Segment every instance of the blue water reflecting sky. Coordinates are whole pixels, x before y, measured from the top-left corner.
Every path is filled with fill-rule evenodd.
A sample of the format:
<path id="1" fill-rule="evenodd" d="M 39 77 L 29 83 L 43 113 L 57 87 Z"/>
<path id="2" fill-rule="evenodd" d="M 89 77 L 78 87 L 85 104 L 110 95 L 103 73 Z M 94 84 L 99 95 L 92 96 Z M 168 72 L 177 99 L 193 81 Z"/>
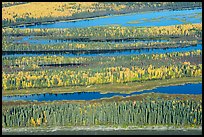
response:
<path id="1" fill-rule="evenodd" d="M 147 49 L 131 50 L 115 51 L 100 53 L 81 53 L 77 54 L 69 53 L 59 53 L 39 54 L 26 54 L 18 53 L 6 55 L 3 56 L 6 57 L 16 57 L 33 56 L 42 56 L 53 55 L 57 56 L 74 57 L 91 57 L 102 56 L 100 57 L 107 56 L 115 56 L 132 55 L 150 54 L 160 54 L 176 52 L 184 52 L 196 50 L 202 50 L 202 44 L 197 44 L 196 46 L 182 47 L 176 48 L 158 49 Z"/>
<path id="2" fill-rule="evenodd" d="M 78 40 L 59 40 L 43 39 L 33 39 L 36 37 L 32 36 L 25 36 L 22 39 L 18 40 L 14 40 L 13 43 L 22 43 L 37 44 L 52 44 L 67 43 L 75 43 L 73 42 L 80 43 L 89 43 L 92 41 Z M 122 44 L 128 43 L 143 42 L 143 43 L 156 42 L 168 42 L 168 40 L 152 40 L 154 39 L 148 40 L 143 40 L 133 39 L 131 40 L 109 40 L 108 43 L 124 43 Z"/>
<path id="3" fill-rule="evenodd" d="M 44 94 L 37 94 L 22 96 L 10 96 L 12 97 L 7 96 L 3 96 L 2 99 L 4 101 L 22 100 L 33 101 L 35 100 L 40 101 L 46 101 L 65 100 L 89 100 L 105 98 L 109 98 L 115 96 L 121 96 L 125 97 L 129 96 L 142 94 L 147 93 L 156 93 L 175 94 L 202 94 L 202 83 L 198 83 L 196 84 L 192 84 L 178 85 L 162 87 L 155 88 L 150 90 L 146 90 L 139 92 L 134 92 L 129 94 L 113 93 L 107 93 L 103 94 L 99 92 L 78 92 L 72 93 L 56 94 L 52 94 L 48 93 Z M 107 89 L 108 91 L 108 88 Z"/>
<path id="4" fill-rule="evenodd" d="M 171 11 L 167 10 L 150 12 L 146 12 L 130 14 L 121 15 L 113 16 L 108 16 L 104 18 L 98 18 L 87 20 L 82 20 L 67 22 L 66 21 L 60 22 L 56 22 L 52 24 L 47 24 L 23 26 L 19 28 L 72 28 L 76 27 L 78 28 L 96 26 L 113 25 L 132 26 L 162 26 L 175 25 L 187 23 L 201 23 L 202 21 L 202 16 L 198 16 L 198 14 L 202 14 L 202 9 L 195 9 L 193 10 L 185 10 Z M 137 23 L 131 23 L 129 22 L 134 22 L 133 21 Z"/>

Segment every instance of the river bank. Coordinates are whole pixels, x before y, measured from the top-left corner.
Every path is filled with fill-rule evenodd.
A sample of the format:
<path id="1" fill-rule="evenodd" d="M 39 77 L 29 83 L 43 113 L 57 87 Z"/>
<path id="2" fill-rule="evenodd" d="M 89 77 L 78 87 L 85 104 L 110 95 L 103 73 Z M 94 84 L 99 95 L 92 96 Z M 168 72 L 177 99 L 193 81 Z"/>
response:
<path id="1" fill-rule="evenodd" d="M 139 92 L 140 91 L 151 89 L 162 86 L 178 85 L 182 84 L 191 83 L 198 83 L 202 82 L 202 77 L 187 77 L 185 78 L 168 79 L 162 80 L 157 80 L 138 82 L 124 83 L 104 84 L 99 85 L 81 86 L 64 87 L 46 88 L 34 88 L 30 89 L 10 90 L 3 90 L 2 92 L 2 96 L 6 96 L 23 95 L 41 94 L 46 93 L 65 93 L 84 92 L 89 92 L 98 91 L 102 93 L 107 93 L 111 92 L 120 93 L 129 93 L 137 91 Z"/>
<path id="2" fill-rule="evenodd" d="M 26 22 L 25 21 L 20 23 L 11 23 L 11 25 L 5 25 L 4 23 L 2 27 L 6 28 L 13 27 L 23 27 L 28 26 L 41 25 L 52 24 L 56 22 L 74 22 L 84 20 L 91 20 L 95 19 L 106 18 L 112 16 L 130 15 L 134 14 L 139 13 L 143 14 L 144 13 L 156 11 L 165 11 L 170 10 L 168 11 L 175 10 L 188 10 L 197 9 L 201 9 L 201 7 L 197 6 L 199 7 L 180 7 L 175 9 L 174 7 L 166 7 L 154 8 L 150 7 L 148 8 L 138 9 L 127 11 L 121 11 L 117 12 L 115 11 L 111 11 L 104 13 L 101 14 L 100 12 L 94 14 L 93 15 L 89 13 L 90 14 L 86 14 L 86 16 L 77 15 L 77 14 L 74 16 L 63 17 L 55 18 L 47 20 L 42 21 Z"/>
<path id="3" fill-rule="evenodd" d="M 2 134 L 5 135 L 41 135 L 39 134 L 48 135 L 202 135 L 202 127 L 190 128 L 179 128 L 162 126 L 148 127 L 142 127 L 144 128 L 138 127 L 129 127 L 125 128 L 119 127 L 116 128 L 112 127 L 97 126 L 95 127 L 64 127 L 44 128 L 3 128 L 2 130 Z"/>

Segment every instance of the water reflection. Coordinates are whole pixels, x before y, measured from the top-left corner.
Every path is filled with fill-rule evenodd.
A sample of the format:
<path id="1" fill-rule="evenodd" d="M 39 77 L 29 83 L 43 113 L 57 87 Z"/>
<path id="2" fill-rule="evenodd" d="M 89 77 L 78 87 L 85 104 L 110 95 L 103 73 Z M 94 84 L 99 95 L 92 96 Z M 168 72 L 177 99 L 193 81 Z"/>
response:
<path id="1" fill-rule="evenodd" d="M 53 44 L 51 45 L 55 44 L 68 43 L 83 43 L 87 44 L 85 43 L 95 42 L 99 42 L 116 43 L 124 43 L 122 44 L 129 43 L 133 43 L 140 42 L 144 43 L 155 42 L 169 42 L 169 40 L 160 40 L 162 39 L 154 40 L 152 39 L 148 40 L 132 39 L 124 39 L 108 40 L 96 40 L 84 39 L 86 38 L 82 39 L 83 38 L 79 39 L 72 39 L 68 40 L 70 39 L 65 40 L 61 39 L 62 40 L 58 39 L 57 40 L 36 38 L 33 36 L 23 36 L 25 37 L 21 37 L 23 38 L 19 40 L 12 40 L 14 41 L 8 40 L 9 41 L 13 43 L 19 44 L 21 43 L 38 44 Z"/>
<path id="2" fill-rule="evenodd" d="M 2 99 L 4 101 L 23 100 L 35 101 L 33 100 L 42 101 L 46 101 L 65 100 L 89 100 L 105 98 L 109 98 L 115 96 L 121 96 L 125 97 L 129 96 L 142 94 L 147 93 L 156 93 L 175 94 L 202 94 L 202 83 L 197 83 L 199 84 L 189 84 L 172 86 L 162 87 L 155 88 L 150 90 L 146 90 L 139 92 L 134 92 L 129 94 L 119 93 L 107 93 L 103 94 L 99 92 L 76 92 L 72 93 L 56 94 L 47 93 L 45 94 L 37 94 L 21 96 L 3 96 Z"/>
<path id="3" fill-rule="evenodd" d="M 106 56 L 116 56 L 131 55 L 150 54 L 161 54 L 175 52 L 186 52 L 196 50 L 202 50 L 202 44 L 196 44 L 198 45 L 194 45 L 186 47 L 168 48 L 160 49 L 162 48 L 154 48 L 150 49 L 146 48 L 140 49 L 135 49 L 115 50 L 75 50 L 51 51 L 3 51 L 2 54 L 5 57 L 12 57 L 17 56 L 15 57 L 32 56 L 45 56 L 50 55 L 55 56 L 74 57 L 87 57 Z"/>
<path id="4" fill-rule="evenodd" d="M 66 22 L 66 21 L 61 22 L 57 22 L 45 24 L 40 24 L 40 23 L 32 25 L 28 25 L 16 26 L 13 27 L 23 28 L 21 29 L 30 28 L 78 28 L 87 27 L 98 26 L 113 25 L 118 24 L 116 25 L 127 26 L 162 26 L 175 25 L 189 23 L 201 23 L 202 21 L 202 9 L 194 9 L 192 10 L 179 10 L 175 11 L 169 10 L 158 11 L 150 12 L 144 12 L 129 14 L 113 16 L 111 15 L 106 17 L 89 19 L 90 20 L 79 20 Z"/>

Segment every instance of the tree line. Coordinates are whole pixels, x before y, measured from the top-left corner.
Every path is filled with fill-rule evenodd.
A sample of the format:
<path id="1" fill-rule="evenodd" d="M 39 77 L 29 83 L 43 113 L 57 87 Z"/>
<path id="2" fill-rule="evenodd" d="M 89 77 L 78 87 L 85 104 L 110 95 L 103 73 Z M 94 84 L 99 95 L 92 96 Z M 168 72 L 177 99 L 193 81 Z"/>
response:
<path id="1" fill-rule="evenodd" d="M 2 127 L 46 127 L 53 126 L 51 127 L 60 126 L 94 126 L 98 125 L 115 126 L 127 127 L 128 126 L 135 126 L 139 127 L 148 126 L 154 126 L 163 125 L 178 127 L 194 127 L 202 125 L 202 100 L 197 101 L 193 99 L 186 100 L 175 98 L 171 99 L 157 98 L 148 97 L 139 100 L 135 100 L 123 101 L 116 102 L 114 101 L 108 102 L 105 101 L 93 103 L 86 102 L 86 103 L 52 103 L 48 102 L 43 104 L 28 105 L 11 105 L 7 107 L 3 106 L 2 111 Z"/>
<path id="2" fill-rule="evenodd" d="M 185 36 L 200 37 L 202 36 L 202 25 L 203 24 L 200 23 L 196 24 L 184 24 L 180 25 L 164 26 L 154 27 L 156 26 L 150 27 L 126 27 L 114 25 L 110 26 L 99 26 L 83 28 L 74 28 L 58 29 L 54 28 L 44 29 L 30 29 L 8 28 L 3 28 L 2 31 L 2 36 L 44 36 L 41 38 L 48 39 L 65 39 L 63 40 L 69 39 L 73 39 L 75 38 L 80 39 L 95 40 L 126 39 L 143 39 L 168 38 Z"/>

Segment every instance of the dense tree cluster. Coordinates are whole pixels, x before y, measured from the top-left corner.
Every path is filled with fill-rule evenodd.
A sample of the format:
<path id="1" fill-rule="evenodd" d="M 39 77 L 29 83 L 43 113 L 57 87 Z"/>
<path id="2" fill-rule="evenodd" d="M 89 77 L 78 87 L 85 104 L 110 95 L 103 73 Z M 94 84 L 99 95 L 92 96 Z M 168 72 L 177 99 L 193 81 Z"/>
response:
<path id="1" fill-rule="evenodd" d="M 202 37 L 202 23 L 196 24 L 187 24 L 155 27 L 124 27 L 116 25 L 81 28 L 52 29 L 32 29 L 6 28 L 5 26 L 17 25 L 26 23 L 37 24 L 49 21 L 67 20 L 133 12 L 150 11 L 169 9 L 171 10 L 199 8 L 202 6 L 202 2 L 89 2 L 87 3 L 81 2 L 3 2 L 2 15 L 2 34 L 2 48 L 3 52 L 23 53 L 27 52 L 36 53 L 49 52 L 58 53 L 68 52 L 64 50 L 78 51 L 78 53 L 91 52 L 95 50 L 102 52 L 110 50 L 115 51 L 119 49 L 124 50 L 149 48 L 172 48 L 196 45 Z M 141 83 L 149 81 L 160 80 L 168 81 L 168 79 L 175 80 L 180 78 L 187 79 L 190 77 L 202 78 L 202 50 L 193 50 L 195 51 L 178 52 L 159 54 L 149 54 L 118 56 L 75 57 L 55 55 L 31 56 L 2 56 L 2 92 L 10 94 L 23 92 L 24 88 L 29 95 L 36 88 L 37 92 L 41 93 L 43 88 L 56 90 L 55 87 L 58 89 L 74 88 L 80 86 L 80 88 L 93 86 L 97 88 L 104 84 L 114 84 L 119 85 L 123 83 Z M 132 126 L 154 126 L 163 125 L 181 127 L 197 127 L 202 125 L 202 101 L 199 94 L 196 99 L 188 97 L 188 99 L 184 99 L 184 94 L 181 99 L 176 95 L 173 99 L 168 95 L 164 98 L 159 97 L 154 99 L 155 94 L 143 98 L 140 96 L 127 97 L 119 101 L 115 98 L 90 101 L 71 101 L 37 102 L 24 102 L 18 106 L 16 101 L 12 102 L 1 102 L 8 105 L 2 105 L 2 128 L 19 127 L 41 127 L 72 126 L 94 126 L 99 125 L 123 127 Z M 75 40 L 78 42 L 71 42 L 55 44 L 32 44 L 27 41 L 23 43 L 17 43 L 16 40 L 28 37 L 37 40 Z M 124 40 L 164 40 L 167 42 L 141 42 L 125 43 Z M 72 64 L 72 66 L 62 66 L 67 64 Z M 82 66 L 73 66 L 74 63 Z"/>
<path id="2" fill-rule="evenodd" d="M 202 23 L 197 23 L 199 24 L 190 24 L 174 25 L 170 26 L 148 27 L 124 27 L 115 25 L 111 26 L 101 26 L 82 28 L 76 28 L 58 29 L 54 28 L 44 29 L 24 29 L 14 28 L 16 29 L 8 28 L 2 28 L 3 36 L 43 36 L 43 38 L 60 39 L 71 39 L 75 38 L 79 39 L 81 38 L 85 38 L 89 40 L 93 40 L 114 39 L 129 39 L 133 38 L 140 39 L 163 38 L 167 37 L 168 38 L 182 36 L 188 36 L 201 37 L 202 35 Z"/>
<path id="3" fill-rule="evenodd" d="M 152 41 L 154 40 L 148 40 L 144 41 L 140 40 L 137 42 L 129 42 L 124 40 L 120 40 L 124 42 L 118 42 L 114 40 L 110 42 L 107 41 L 103 42 L 95 42 L 91 41 L 85 42 L 64 42 L 67 40 L 53 40 L 49 39 L 50 43 L 46 44 L 30 43 L 29 40 L 19 43 L 21 42 L 15 43 L 17 42 L 9 42 L 5 40 L 7 39 L 3 37 L 2 44 L 2 50 L 5 51 L 48 51 L 52 52 L 57 51 L 68 51 L 66 50 L 72 51 L 89 50 L 90 52 L 94 50 L 102 51 L 105 50 L 114 50 L 133 49 L 139 49 L 148 48 L 146 49 L 155 48 L 164 48 L 169 47 L 167 48 L 185 47 L 195 45 L 199 43 L 197 40 L 189 41 L 184 41 L 186 40 L 180 41 L 175 41 L 161 42 L 157 42 L 157 40 L 155 40 L 155 42 L 146 42 L 148 41 Z M 61 41 L 61 43 L 56 43 L 54 42 L 59 42 L 57 41 Z"/>
<path id="4" fill-rule="evenodd" d="M 50 127 L 61 126 L 85 126 L 108 125 L 125 127 L 130 126 L 136 126 L 140 127 L 145 126 L 156 126 L 160 125 L 177 126 L 185 126 L 189 127 L 200 126 L 202 125 L 202 100 L 196 101 L 192 99 L 188 100 L 176 99 L 166 100 L 163 98 L 152 98 L 148 97 L 138 101 L 139 100 L 129 101 L 111 102 L 89 103 L 49 103 L 37 105 L 30 105 L 12 106 L 3 107 L 2 112 L 2 127 L 45 127 L 52 126 Z"/>
<path id="5" fill-rule="evenodd" d="M 40 66 L 48 64 L 61 64 L 74 63 L 89 64 L 89 65 L 91 69 L 91 65 L 97 64 L 101 68 L 110 67 L 114 65 L 115 66 L 127 66 L 131 67 L 130 64 L 139 66 L 141 65 L 137 62 L 143 62 L 143 67 L 146 67 L 146 65 L 149 61 L 152 66 L 154 63 L 154 66 L 159 67 L 160 63 L 164 61 L 163 65 L 172 64 L 183 64 L 184 60 L 181 59 L 184 58 L 186 62 L 187 61 L 189 61 L 188 57 L 201 57 L 202 55 L 202 51 L 200 50 L 194 50 L 196 51 L 184 52 L 178 52 L 159 54 L 148 54 L 125 56 L 102 57 L 74 57 L 54 56 L 48 56 L 50 55 L 44 56 L 24 57 L 2 57 L 2 67 L 8 67 L 8 66 L 14 70 L 17 68 L 23 69 L 35 67 L 40 68 Z M 81 66 L 81 69 L 83 69 L 83 66 Z"/>
<path id="6" fill-rule="evenodd" d="M 14 89 L 35 88 L 45 87 L 78 86 L 84 86 L 97 84 L 114 83 L 122 83 L 138 81 L 142 81 L 158 79 L 168 79 L 172 78 L 191 77 L 195 77 L 202 76 L 202 64 L 195 65 L 185 64 L 176 66 L 174 65 L 157 67 L 157 68 L 151 65 L 147 68 L 133 66 L 130 68 L 120 66 L 116 67 L 104 68 L 98 71 L 87 69 L 89 70 L 80 70 L 58 69 L 50 70 L 28 71 L 21 71 L 12 73 L 8 73 L 2 72 L 2 90 Z"/>

